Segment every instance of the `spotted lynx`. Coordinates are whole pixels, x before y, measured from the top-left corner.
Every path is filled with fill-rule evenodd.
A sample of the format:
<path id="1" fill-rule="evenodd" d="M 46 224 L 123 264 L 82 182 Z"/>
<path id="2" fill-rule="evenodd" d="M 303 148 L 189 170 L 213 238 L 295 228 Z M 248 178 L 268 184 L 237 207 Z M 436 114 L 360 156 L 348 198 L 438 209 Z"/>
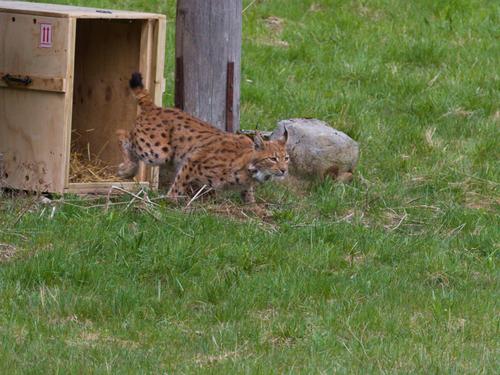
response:
<path id="1" fill-rule="evenodd" d="M 117 135 L 122 149 L 124 160 L 119 166 L 118 175 L 126 179 L 137 174 L 139 160 L 151 165 L 159 165 L 173 160 L 177 173 L 167 195 L 172 200 L 187 196 L 191 187 L 200 187 L 205 185 L 215 190 L 226 189 L 240 190 L 243 200 L 247 203 L 255 203 L 254 192 L 255 185 L 273 178 L 281 179 L 287 175 L 289 157 L 286 151 L 286 132 L 283 139 L 265 142 L 258 133 L 253 140 L 246 136 L 224 132 L 201 120 L 178 109 L 165 109 L 154 105 L 148 92 L 144 89 L 141 74 L 134 73 L 130 81 L 130 86 L 139 103 L 140 111 L 132 131 L 118 130 Z"/>

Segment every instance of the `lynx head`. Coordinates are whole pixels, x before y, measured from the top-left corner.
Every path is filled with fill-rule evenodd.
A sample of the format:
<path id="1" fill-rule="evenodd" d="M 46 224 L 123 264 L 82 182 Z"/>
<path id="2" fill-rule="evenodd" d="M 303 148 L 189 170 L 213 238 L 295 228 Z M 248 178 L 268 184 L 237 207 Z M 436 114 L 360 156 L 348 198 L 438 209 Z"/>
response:
<path id="1" fill-rule="evenodd" d="M 289 156 L 286 150 L 286 143 L 288 136 L 286 129 L 283 136 L 283 137 L 277 140 L 267 141 L 263 140 L 262 136 L 258 132 L 254 138 L 254 156 L 253 161 L 249 164 L 248 169 L 253 178 L 259 182 L 263 182 L 272 178 L 281 179 L 285 178 L 288 173 Z"/>

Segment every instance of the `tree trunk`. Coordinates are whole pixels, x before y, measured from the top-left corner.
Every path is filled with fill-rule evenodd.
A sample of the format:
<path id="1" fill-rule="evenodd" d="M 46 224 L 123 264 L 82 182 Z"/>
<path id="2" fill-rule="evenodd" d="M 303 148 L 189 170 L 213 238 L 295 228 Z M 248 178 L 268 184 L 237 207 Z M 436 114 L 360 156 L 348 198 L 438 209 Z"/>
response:
<path id="1" fill-rule="evenodd" d="M 235 131 L 239 129 L 240 69 L 242 17 L 242 0 L 177 0 L 176 35 L 176 50 L 175 105 L 183 110 L 224 130 Z"/>

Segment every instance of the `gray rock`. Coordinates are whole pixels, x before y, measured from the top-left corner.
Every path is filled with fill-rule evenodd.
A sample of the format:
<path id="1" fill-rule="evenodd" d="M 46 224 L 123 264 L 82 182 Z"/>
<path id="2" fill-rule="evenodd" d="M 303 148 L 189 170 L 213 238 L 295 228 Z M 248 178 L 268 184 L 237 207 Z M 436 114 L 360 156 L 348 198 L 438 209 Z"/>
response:
<path id="1" fill-rule="evenodd" d="M 287 148 L 290 158 L 289 171 L 291 175 L 295 175 L 301 177 L 316 177 L 323 178 L 329 175 L 336 180 L 344 182 L 348 182 L 352 180 L 352 175 L 359 159 L 359 144 L 344 133 L 333 128 L 323 121 L 315 119 L 299 119 L 280 120 L 276 129 L 271 135 L 270 139 L 277 139 L 282 137 L 286 128 L 288 135 Z"/>

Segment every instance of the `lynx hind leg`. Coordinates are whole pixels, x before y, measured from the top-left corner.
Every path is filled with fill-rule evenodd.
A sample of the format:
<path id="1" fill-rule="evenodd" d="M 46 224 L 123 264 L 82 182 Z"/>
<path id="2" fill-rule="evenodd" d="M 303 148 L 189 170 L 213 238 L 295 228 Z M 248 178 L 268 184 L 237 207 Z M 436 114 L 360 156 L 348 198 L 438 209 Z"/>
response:
<path id="1" fill-rule="evenodd" d="M 254 188 L 255 187 L 251 186 L 247 189 L 242 191 L 241 193 L 241 197 L 245 204 L 255 204 L 256 201 L 255 200 Z"/>
<path id="2" fill-rule="evenodd" d="M 128 131 L 119 128 L 116 132 L 118 139 L 119 145 L 122 152 L 123 162 L 118 166 L 118 170 L 117 175 L 122 178 L 130 178 L 135 176 L 138 170 L 138 159 L 134 154 L 131 149 L 131 144 Z"/>
<path id="3" fill-rule="evenodd" d="M 173 201 L 177 202 L 179 198 L 182 199 L 187 197 L 188 190 L 191 184 L 191 177 L 189 174 L 189 166 L 185 162 L 179 169 L 171 186 L 167 194 L 167 198 Z"/>

